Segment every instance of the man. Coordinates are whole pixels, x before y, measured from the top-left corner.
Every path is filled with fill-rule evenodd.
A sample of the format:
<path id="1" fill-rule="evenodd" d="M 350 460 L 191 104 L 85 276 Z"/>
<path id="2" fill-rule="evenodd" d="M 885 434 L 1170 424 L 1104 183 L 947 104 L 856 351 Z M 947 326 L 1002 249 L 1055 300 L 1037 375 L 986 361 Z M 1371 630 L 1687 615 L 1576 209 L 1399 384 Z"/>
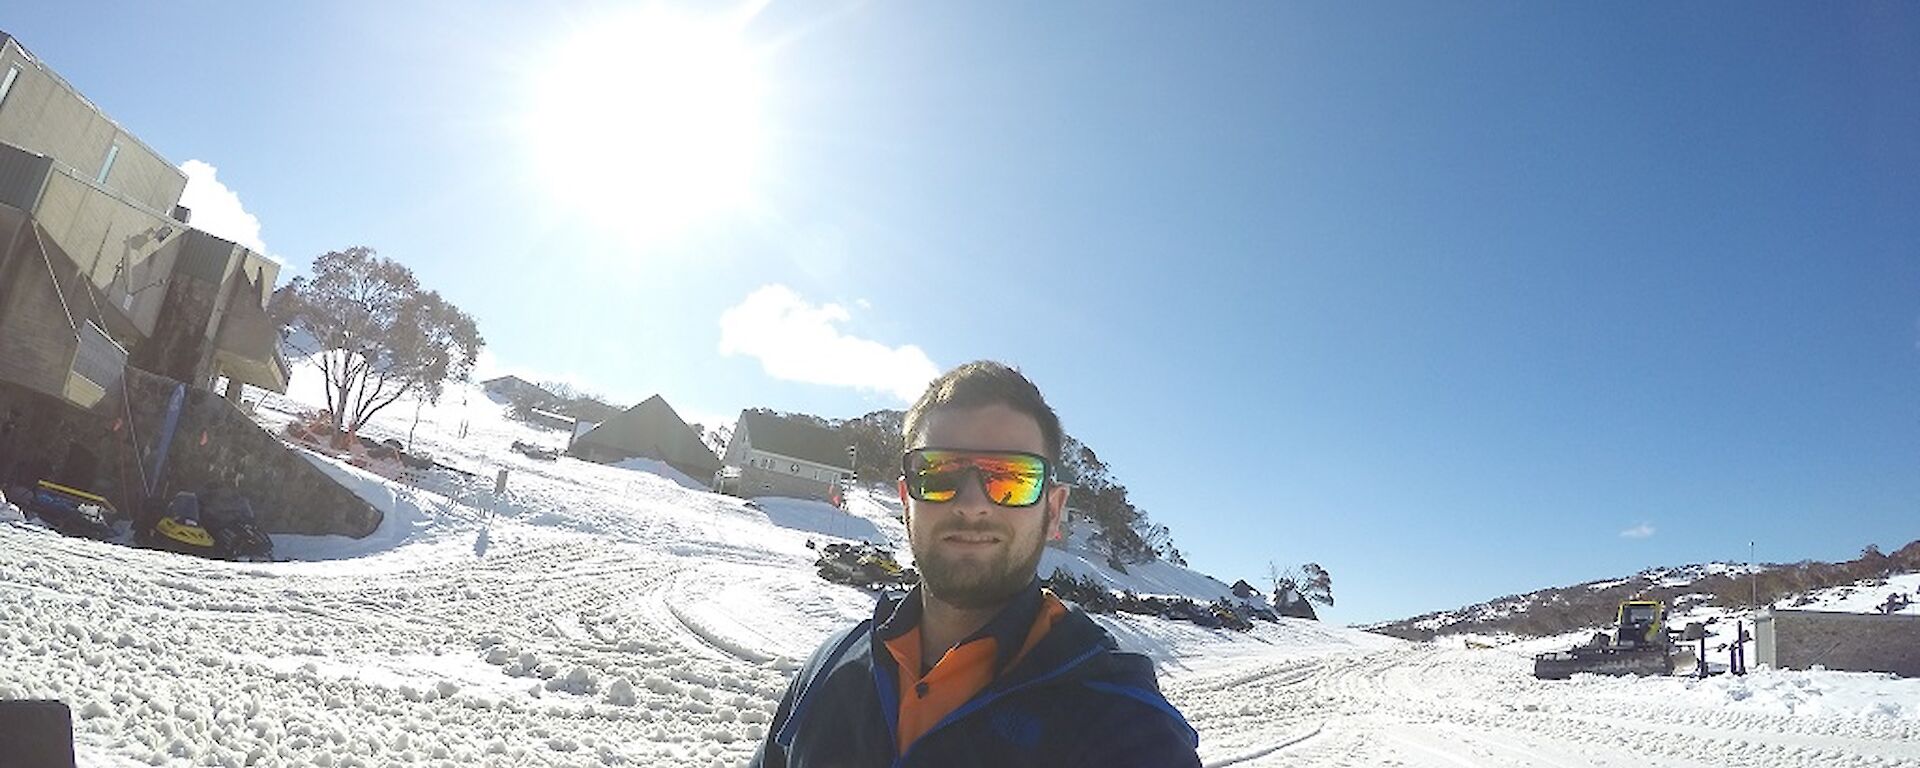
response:
<path id="1" fill-rule="evenodd" d="M 751 765 L 763 768 L 874 766 L 1198 766 L 1196 733 L 1159 692 L 1150 660 L 1118 649 L 1112 637 L 1089 618 L 1040 588 L 1035 573 L 1047 538 L 1058 536 L 1069 490 L 1054 474 L 1063 434 L 1056 416 L 1031 381 L 998 362 L 974 362 L 936 379 L 906 415 L 900 491 L 921 584 L 899 600 L 881 599 L 872 618 L 827 639 L 788 688 Z"/>

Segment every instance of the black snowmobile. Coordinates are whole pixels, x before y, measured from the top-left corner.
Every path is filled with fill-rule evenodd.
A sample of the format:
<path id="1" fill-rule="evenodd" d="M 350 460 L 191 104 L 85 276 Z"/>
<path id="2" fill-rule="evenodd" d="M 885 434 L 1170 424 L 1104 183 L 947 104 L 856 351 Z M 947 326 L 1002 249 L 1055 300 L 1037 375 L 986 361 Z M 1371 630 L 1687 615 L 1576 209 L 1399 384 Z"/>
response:
<path id="1" fill-rule="evenodd" d="M 183 491 L 176 494 L 163 510 L 153 514 L 136 529 L 136 543 L 158 549 L 208 558 L 250 561 L 270 561 L 272 557 L 272 542 L 258 527 L 246 498 L 234 493 L 210 492 L 204 501 L 195 494 Z"/>
<path id="2" fill-rule="evenodd" d="M 99 495 L 43 480 L 37 483 L 23 507 L 24 512 L 39 518 L 64 535 L 102 540 L 112 539 L 116 534 L 111 521 L 119 514 L 107 500 Z"/>
<path id="3" fill-rule="evenodd" d="M 912 568 L 903 568 L 893 557 L 889 550 L 867 543 L 834 542 L 824 546 L 816 563 L 818 576 L 831 582 L 870 589 L 903 591 L 918 583 L 918 574 Z"/>
<path id="4" fill-rule="evenodd" d="M 203 502 L 202 521 L 213 536 L 217 552 L 224 558 L 238 561 L 265 562 L 273 560 L 273 543 L 265 531 L 260 528 L 249 500 L 239 493 L 230 491 L 211 492 Z"/>
<path id="5" fill-rule="evenodd" d="M 557 461 L 560 455 L 560 450 L 516 440 L 511 443 L 512 450 L 534 459 L 542 461 Z"/>

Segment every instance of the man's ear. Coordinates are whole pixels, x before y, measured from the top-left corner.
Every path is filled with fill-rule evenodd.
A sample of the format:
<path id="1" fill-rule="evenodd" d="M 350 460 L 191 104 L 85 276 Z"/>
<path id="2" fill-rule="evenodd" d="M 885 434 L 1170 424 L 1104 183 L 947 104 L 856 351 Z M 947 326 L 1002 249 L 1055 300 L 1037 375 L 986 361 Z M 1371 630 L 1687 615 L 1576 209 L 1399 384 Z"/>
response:
<path id="1" fill-rule="evenodd" d="M 1062 528 L 1067 502 L 1071 488 L 1064 484 L 1057 484 L 1048 490 L 1045 498 L 1048 513 L 1047 536 L 1049 540 L 1059 540 L 1063 537 Z"/>

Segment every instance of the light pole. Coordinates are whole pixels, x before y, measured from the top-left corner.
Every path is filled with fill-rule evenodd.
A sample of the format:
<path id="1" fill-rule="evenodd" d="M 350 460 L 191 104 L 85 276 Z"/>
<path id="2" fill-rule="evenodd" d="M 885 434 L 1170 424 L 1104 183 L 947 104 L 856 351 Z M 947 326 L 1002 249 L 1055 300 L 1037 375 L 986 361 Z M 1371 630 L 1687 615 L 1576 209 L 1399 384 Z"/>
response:
<path id="1" fill-rule="evenodd" d="M 1758 609 L 1757 602 L 1757 572 L 1754 566 L 1754 541 L 1750 540 L 1749 547 L 1750 548 L 1748 564 L 1752 598 L 1751 601 L 1752 610 L 1757 614 Z"/>

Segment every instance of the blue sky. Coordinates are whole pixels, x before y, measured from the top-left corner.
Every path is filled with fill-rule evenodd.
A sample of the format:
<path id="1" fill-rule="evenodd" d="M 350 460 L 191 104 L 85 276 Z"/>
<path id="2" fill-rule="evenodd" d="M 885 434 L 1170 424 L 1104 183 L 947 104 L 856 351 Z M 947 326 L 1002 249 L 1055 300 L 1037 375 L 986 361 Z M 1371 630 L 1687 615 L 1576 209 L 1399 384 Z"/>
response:
<path id="1" fill-rule="evenodd" d="M 325 250 L 365 243 L 404 263 L 479 319 L 494 370 L 571 380 L 625 402 L 661 392 L 692 420 L 762 406 L 842 417 L 893 406 L 933 369 L 989 356 L 1022 366 L 1201 569 L 1227 580 L 1263 575 L 1266 562 L 1320 561 L 1334 576 L 1337 622 L 1381 620 L 1664 564 L 1744 557 L 1751 539 L 1764 560 L 1838 559 L 1920 538 L 1920 6 L 1908 4 L 1249 4 L 1208 6 L 1088 3 L 775 3 L 687 6 L 650 16 L 613 4 L 152 4 L 42 3 L 12 10 L 1 25 L 170 161 L 205 161 L 257 222 L 265 247 L 297 269 Z M 651 127 L 570 135 L 534 126 L 559 92 L 645 126 L 674 125 L 645 95 L 711 75 L 700 34 L 673 60 L 618 61 L 565 85 L 555 71 L 587 35 L 667 18 L 707 20 L 749 69 L 750 178 L 722 204 L 660 218 L 626 157 L 705 157 Z"/>

